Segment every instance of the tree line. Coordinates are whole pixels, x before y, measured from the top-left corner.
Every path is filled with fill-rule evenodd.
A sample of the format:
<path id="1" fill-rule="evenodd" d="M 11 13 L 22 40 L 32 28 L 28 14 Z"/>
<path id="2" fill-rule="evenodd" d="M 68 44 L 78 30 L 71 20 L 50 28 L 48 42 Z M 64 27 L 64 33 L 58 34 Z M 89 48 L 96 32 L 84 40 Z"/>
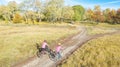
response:
<path id="1" fill-rule="evenodd" d="M 86 16 L 85 19 L 86 20 L 94 21 L 98 23 L 100 22 L 104 22 L 112 24 L 120 24 L 120 8 L 116 10 L 114 9 L 106 8 L 105 10 L 101 10 L 100 6 L 98 5 L 96 6 L 95 6 L 93 10 L 91 9 L 87 9 L 85 15 Z"/>
<path id="2" fill-rule="evenodd" d="M 0 19 L 1 21 L 5 21 L 5 23 L 19 23 L 34 24 L 39 23 L 43 21 L 51 22 L 53 23 L 60 22 L 77 21 L 86 21 L 97 22 L 97 23 L 101 22 L 105 22 L 113 24 L 119 24 L 120 22 L 120 9 L 116 9 L 118 10 L 108 8 L 104 10 L 101 9 L 99 5 L 95 6 L 94 9 L 86 9 L 82 6 L 81 5 L 67 6 L 64 4 L 64 0 L 43 0 L 45 1 L 41 0 L 24 0 L 24 1 L 19 4 L 18 5 L 15 1 L 11 1 L 6 5 L 0 5 Z"/>

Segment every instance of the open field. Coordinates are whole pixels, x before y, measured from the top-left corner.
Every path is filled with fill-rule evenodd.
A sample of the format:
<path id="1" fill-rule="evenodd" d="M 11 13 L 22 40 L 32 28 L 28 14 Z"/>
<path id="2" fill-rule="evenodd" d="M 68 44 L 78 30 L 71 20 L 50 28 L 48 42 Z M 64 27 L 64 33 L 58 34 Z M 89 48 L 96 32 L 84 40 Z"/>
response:
<path id="1" fill-rule="evenodd" d="M 23 24 L 0 24 L 0 67 L 9 67 L 9 66 L 20 62 L 25 60 L 30 57 L 34 56 L 36 52 L 36 48 L 35 43 L 40 43 L 41 45 L 41 42 L 45 39 L 47 40 L 51 48 L 54 45 L 51 43 L 56 43 L 59 39 L 64 38 L 73 34 L 76 34 L 78 31 L 75 27 L 80 25 L 73 25 L 65 23 L 61 24 L 63 23 L 59 24 L 60 23 L 54 24 L 46 23 L 42 22 L 44 23 L 40 23 L 37 25 L 27 24 L 29 25 Z M 87 31 L 89 35 L 100 34 L 111 32 L 113 32 L 119 29 L 120 27 L 119 25 L 100 24 L 95 26 L 94 26 L 87 24 L 81 24 L 81 26 L 85 26 L 87 29 Z"/>
<path id="2" fill-rule="evenodd" d="M 120 30 L 120 25 L 119 24 L 113 25 L 105 23 L 98 23 L 100 24 L 92 23 L 82 23 L 79 25 L 82 25 L 86 27 L 88 34 L 89 35 L 102 34 L 107 33 L 114 32 L 118 30 Z"/>
<path id="3" fill-rule="evenodd" d="M 120 28 L 120 24 L 115 24 L 103 23 L 96 24 L 96 22 L 91 22 L 93 23 L 89 22 L 82 22 L 84 23 L 80 23 L 80 25 L 90 26 L 99 27 L 112 28 L 116 28 L 116 29 Z M 78 24 L 79 24 L 79 23 L 78 22 Z"/>
<path id="4" fill-rule="evenodd" d="M 54 43 L 59 39 L 64 38 L 73 34 L 76 34 L 78 31 L 73 27 L 69 26 L 66 24 L 47 24 L 31 25 L 27 25 L 23 24 L 19 25 L 15 24 L 9 24 L 11 25 L 2 24 L 4 25 L 0 25 L 0 67 L 11 67 L 9 66 L 19 62 L 23 61 L 28 58 L 33 56 L 34 54 L 35 56 L 36 50 L 35 43 L 40 43 L 45 39 L 47 40 L 50 46 L 52 46 L 52 43 Z"/>
<path id="5" fill-rule="evenodd" d="M 60 67 L 72 67 L 120 67 L 120 0 L 0 0 L 0 67 Z M 46 50 L 48 51 L 41 59 L 38 55 L 38 53 L 41 54 L 44 52 L 40 53 L 43 49 L 38 49 L 39 45 L 41 47 L 44 40 L 46 40 L 48 44 L 48 48 L 52 49 L 53 51 Z M 60 51 L 61 53 L 61 58 L 54 62 L 51 58 L 51 57 L 55 59 L 58 58 L 57 53 L 55 53 Z M 57 47 L 58 43 L 61 43 L 61 48 Z"/>
<path id="6" fill-rule="evenodd" d="M 90 26 L 86 26 L 86 28 L 89 36 L 90 35 L 101 34 L 113 32 L 118 31 L 114 28 L 108 28 L 98 27 Z"/>
<path id="7" fill-rule="evenodd" d="M 114 34 L 116 35 L 107 36 L 96 39 L 94 39 L 85 44 L 71 55 L 64 63 L 61 63 L 63 64 L 58 67 L 120 67 L 120 34 Z"/>

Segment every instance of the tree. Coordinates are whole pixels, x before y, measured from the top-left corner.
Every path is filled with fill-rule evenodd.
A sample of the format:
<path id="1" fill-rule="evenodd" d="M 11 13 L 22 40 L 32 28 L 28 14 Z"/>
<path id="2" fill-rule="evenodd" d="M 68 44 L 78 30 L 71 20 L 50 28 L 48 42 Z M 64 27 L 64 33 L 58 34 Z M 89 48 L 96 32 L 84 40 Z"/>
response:
<path id="1" fill-rule="evenodd" d="M 32 7 L 33 5 L 33 9 L 36 13 L 36 18 L 38 22 L 42 22 L 41 21 L 44 17 L 43 12 L 44 8 L 43 7 L 42 1 L 38 0 L 33 0 Z"/>
<path id="2" fill-rule="evenodd" d="M 92 9 L 91 10 L 90 8 L 86 10 L 85 15 L 85 20 L 93 21 L 94 20 L 93 17 L 94 13 Z"/>
<path id="3" fill-rule="evenodd" d="M 74 15 L 73 19 L 76 21 L 78 21 L 83 20 L 83 16 L 85 12 L 85 9 L 80 5 L 75 5 L 74 7 L 73 5 Z"/>
<path id="4" fill-rule="evenodd" d="M 111 11 L 110 8 L 108 8 L 104 10 L 103 13 L 105 17 L 105 21 L 112 24 L 116 24 L 120 23 L 120 19 L 119 21 L 120 18 L 119 16 L 120 14 L 120 9 L 117 10 L 117 11 L 113 9 Z"/>
<path id="5" fill-rule="evenodd" d="M 7 5 L 10 10 L 9 14 L 10 12 L 10 19 L 11 21 L 14 15 L 18 10 L 18 6 L 16 2 L 15 1 L 11 1 L 7 3 L 9 4 Z"/>
<path id="6" fill-rule="evenodd" d="M 27 11 L 27 15 L 29 20 L 30 20 L 28 23 L 32 22 L 34 25 L 34 22 L 36 18 L 36 13 L 33 11 Z"/>
<path id="7" fill-rule="evenodd" d="M 94 16 L 93 14 L 94 18 L 93 16 L 94 20 L 95 21 L 98 23 L 99 22 L 103 22 L 104 21 L 104 17 L 100 7 L 101 6 L 97 5 L 94 7 Z"/>
<path id="8" fill-rule="evenodd" d="M 18 13 L 16 13 L 13 18 L 13 23 L 21 23 L 22 19 L 21 15 Z"/>
<path id="9" fill-rule="evenodd" d="M 44 14 L 46 19 L 51 22 L 54 22 L 60 19 L 61 19 L 62 15 L 62 11 L 64 4 L 64 0 L 47 0 L 49 1 L 46 0 L 45 9 Z"/>
<path id="10" fill-rule="evenodd" d="M 103 11 L 103 15 L 105 16 L 105 22 L 107 22 L 111 19 L 110 18 L 109 14 L 111 10 L 109 9 L 111 8 L 108 8 Z"/>
<path id="11" fill-rule="evenodd" d="M 19 7 L 21 12 L 22 12 L 23 18 L 26 24 L 27 22 L 28 24 L 29 16 L 27 15 L 28 13 L 27 12 L 32 9 L 32 7 L 31 9 L 32 3 L 34 1 L 30 0 L 25 0 L 21 3 L 20 3 Z"/>
<path id="12" fill-rule="evenodd" d="M 116 16 L 116 21 L 117 19 L 116 23 L 120 24 L 120 7 L 117 11 Z"/>
<path id="13" fill-rule="evenodd" d="M 115 24 L 116 22 L 116 12 L 113 8 L 108 14 L 109 17 L 108 22 L 112 24 Z"/>
<path id="14" fill-rule="evenodd" d="M 3 20 L 7 21 L 5 22 L 10 22 L 11 20 L 10 14 L 11 16 L 10 8 L 8 6 L 4 6 L 4 5 L 0 7 L 0 14 Z"/>
<path id="15" fill-rule="evenodd" d="M 63 20 L 72 20 L 72 19 L 74 15 L 74 11 L 72 7 L 66 6 L 63 8 L 62 17 L 63 18 L 65 19 Z"/>
<path id="16" fill-rule="evenodd" d="M 2 5 L 0 5 L 0 20 L 1 20 L 5 19 L 3 17 L 3 9 L 4 9 Z"/>

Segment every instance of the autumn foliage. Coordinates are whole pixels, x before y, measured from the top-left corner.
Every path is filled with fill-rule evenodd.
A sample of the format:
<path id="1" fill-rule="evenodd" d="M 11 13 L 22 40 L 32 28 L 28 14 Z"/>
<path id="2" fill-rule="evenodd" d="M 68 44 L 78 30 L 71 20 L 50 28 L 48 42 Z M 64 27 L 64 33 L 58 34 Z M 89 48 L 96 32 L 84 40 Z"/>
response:
<path id="1" fill-rule="evenodd" d="M 60 22 L 77 21 L 86 21 L 101 23 L 99 22 L 114 24 L 120 24 L 120 9 L 116 9 L 116 10 L 108 8 L 104 9 L 104 10 L 98 5 L 97 5 L 92 9 L 93 8 L 86 9 L 82 6 L 81 5 L 67 6 L 65 5 L 64 0 L 45 0 L 45 3 L 41 2 L 43 1 L 38 0 L 34 1 L 36 0 L 30 1 L 32 0 L 24 0 L 24 1 L 19 4 L 18 5 L 15 1 L 11 1 L 6 5 L 0 5 L 0 20 L 7 21 L 11 22 L 10 23 L 14 22 L 12 23 L 25 23 L 29 24 L 30 23 L 34 24 L 35 22 L 38 23 L 43 22 L 41 21 L 56 22 Z M 23 18 L 23 21 L 21 21 L 22 19 L 20 18 Z"/>
<path id="2" fill-rule="evenodd" d="M 85 20 L 91 21 L 99 23 L 100 22 L 106 22 L 112 24 L 119 24 L 120 22 L 120 9 L 116 10 L 108 8 L 104 10 L 101 10 L 100 6 L 95 6 L 93 10 L 89 8 L 90 9 L 87 9 L 85 14 L 86 18 Z"/>
<path id="3" fill-rule="evenodd" d="M 14 16 L 13 21 L 13 23 L 21 23 L 22 19 L 21 15 L 18 13 L 17 12 Z"/>

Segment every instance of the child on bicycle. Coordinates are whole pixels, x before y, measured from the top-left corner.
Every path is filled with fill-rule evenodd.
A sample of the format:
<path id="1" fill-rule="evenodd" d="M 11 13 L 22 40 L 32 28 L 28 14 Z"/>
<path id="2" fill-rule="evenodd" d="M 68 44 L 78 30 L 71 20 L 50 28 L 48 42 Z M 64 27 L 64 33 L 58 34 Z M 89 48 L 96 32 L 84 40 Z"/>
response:
<path id="1" fill-rule="evenodd" d="M 45 39 L 42 44 L 42 51 L 45 55 L 45 51 L 47 51 L 48 45 L 47 41 Z"/>
<path id="2" fill-rule="evenodd" d="M 61 52 L 62 48 L 61 43 L 58 43 L 56 47 L 56 51 L 57 59 L 59 59 L 63 56 L 61 56 Z"/>

